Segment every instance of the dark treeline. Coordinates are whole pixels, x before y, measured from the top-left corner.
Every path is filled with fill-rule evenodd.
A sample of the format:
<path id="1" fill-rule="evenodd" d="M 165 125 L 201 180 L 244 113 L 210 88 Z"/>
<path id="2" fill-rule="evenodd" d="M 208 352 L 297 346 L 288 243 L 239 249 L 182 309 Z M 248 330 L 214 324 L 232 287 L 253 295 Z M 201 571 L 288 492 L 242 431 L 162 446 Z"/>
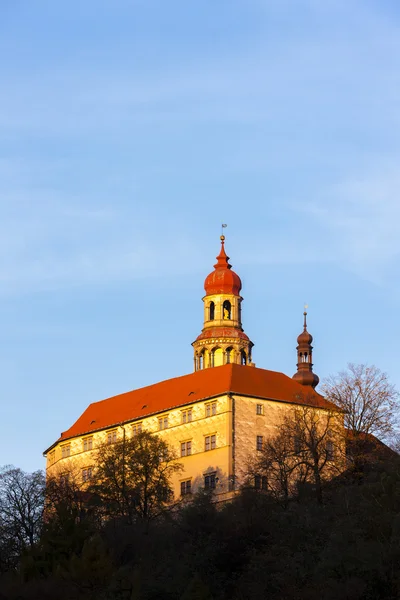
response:
<path id="1" fill-rule="evenodd" d="M 0 598 L 10 600 L 78 600 L 82 599 L 143 600 L 203 600 L 292 599 L 317 600 L 400 599 L 400 459 L 393 459 L 360 465 L 325 485 L 323 505 L 316 501 L 315 490 L 306 484 L 286 506 L 262 491 L 244 488 L 233 501 L 220 505 L 214 504 L 212 494 L 203 492 L 171 510 L 163 511 L 152 520 L 115 518 L 99 519 L 96 511 L 87 510 L 87 499 L 65 489 L 54 503 L 51 513 L 46 515 L 39 535 L 29 527 L 21 538 L 13 541 L 12 531 L 2 529 L 0 569 Z"/>

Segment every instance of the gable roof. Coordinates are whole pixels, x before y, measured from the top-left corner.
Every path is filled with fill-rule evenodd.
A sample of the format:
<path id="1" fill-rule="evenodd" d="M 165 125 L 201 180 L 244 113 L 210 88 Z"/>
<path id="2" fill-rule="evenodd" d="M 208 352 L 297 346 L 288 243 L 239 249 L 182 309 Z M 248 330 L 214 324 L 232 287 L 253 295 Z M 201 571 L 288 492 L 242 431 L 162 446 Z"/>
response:
<path id="1" fill-rule="evenodd" d="M 64 440 L 139 419 L 178 407 L 230 393 L 245 396 L 282 402 L 316 406 L 322 408 L 339 410 L 336 406 L 317 393 L 311 388 L 303 386 L 282 373 L 253 367 L 234 364 L 226 365 L 200 370 L 188 375 L 170 379 L 148 386 L 134 390 L 91 404 L 71 427 L 62 433 L 60 437 L 45 453 L 57 443 Z"/>

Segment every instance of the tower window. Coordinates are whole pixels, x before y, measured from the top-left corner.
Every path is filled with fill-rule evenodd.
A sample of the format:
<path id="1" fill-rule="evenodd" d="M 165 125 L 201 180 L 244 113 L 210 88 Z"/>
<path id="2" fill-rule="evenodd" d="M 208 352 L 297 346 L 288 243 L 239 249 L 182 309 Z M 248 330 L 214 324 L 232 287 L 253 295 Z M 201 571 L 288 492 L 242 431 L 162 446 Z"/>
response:
<path id="1" fill-rule="evenodd" d="M 256 445 L 256 449 L 259 451 L 263 450 L 263 436 L 259 435 L 257 436 Z"/>
<path id="2" fill-rule="evenodd" d="M 204 367 L 204 352 L 205 351 L 201 352 L 198 358 L 198 366 L 199 370 L 203 369 Z"/>
<path id="3" fill-rule="evenodd" d="M 263 415 L 263 405 L 261 404 L 257 404 L 256 407 L 256 414 L 259 415 Z"/>
<path id="4" fill-rule="evenodd" d="M 215 305 L 213 301 L 211 301 L 209 307 L 209 320 L 214 320 L 215 318 Z"/>
<path id="5" fill-rule="evenodd" d="M 231 303 L 227 300 L 225 300 L 223 304 L 223 317 L 224 321 L 226 318 L 227 320 L 231 319 Z"/>
<path id="6" fill-rule="evenodd" d="M 226 351 L 226 364 L 230 364 L 231 362 L 231 358 L 232 348 L 227 348 Z"/>
<path id="7" fill-rule="evenodd" d="M 247 363 L 247 358 L 246 354 L 244 350 L 242 350 L 241 353 L 241 363 L 242 365 L 246 365 Z"/>

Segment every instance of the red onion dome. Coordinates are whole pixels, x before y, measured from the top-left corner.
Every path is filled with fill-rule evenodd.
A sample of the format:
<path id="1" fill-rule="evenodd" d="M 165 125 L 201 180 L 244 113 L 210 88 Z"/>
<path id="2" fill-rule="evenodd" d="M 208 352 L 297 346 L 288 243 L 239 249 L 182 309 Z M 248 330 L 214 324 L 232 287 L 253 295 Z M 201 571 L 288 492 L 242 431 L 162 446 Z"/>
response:
<path id="1" fill-rule="evenodd" d="M 217 262 L 214 266 L 215 270 L 206 277 L 204 284 L 206 295 L 219 294 L 229 294 L 240 295 L 241 288 L 242 286 L 240 278 L 232 269 L 231 265 L 229 263 L 229 258 L 225 252 L 224 245 L 225 236 L 221 236 L 221 250 L 217 257 Z"/>

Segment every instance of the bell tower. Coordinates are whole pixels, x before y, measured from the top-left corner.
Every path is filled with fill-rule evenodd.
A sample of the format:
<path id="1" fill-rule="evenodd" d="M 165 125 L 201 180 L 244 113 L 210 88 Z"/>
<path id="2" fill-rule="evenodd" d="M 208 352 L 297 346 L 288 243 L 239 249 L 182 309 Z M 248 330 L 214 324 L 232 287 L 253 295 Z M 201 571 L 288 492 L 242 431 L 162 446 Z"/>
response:
<path id="1" fill-rule="evenodd" d="M 233 271 L 224 247 L 225 236 L 221 235 L 221 247 L 214 269 L 205 280 L 204 286 L 206 294 L 203 298 L 204 308 L 204 322 L 202 332 L 192 344 L 194 351 L 194 371 L 217 366 L 229 363 L 248 365 L 252 362 L 251 353 L 253 344 L 243 330 L 241 319 L 241 304 L 243 299 L 240 294 L 242 285 L 239 276 Z"/>
<path id="2" fill-rule="evenodd" d="M 319 382 L 319 378 L 312 370 L 313 365 L 312 362 L 312 354 L 313 346 L 312 348 L 313 337 L 307 330 L 307 313 L 305 309 L 304 314 L 304 319 L 303 332 L 298 336 L 297 340 L 298 344 L 297 348 L 297 371 L 292 378 L 302 385 L 309 386 L 315 388 Z"/>

